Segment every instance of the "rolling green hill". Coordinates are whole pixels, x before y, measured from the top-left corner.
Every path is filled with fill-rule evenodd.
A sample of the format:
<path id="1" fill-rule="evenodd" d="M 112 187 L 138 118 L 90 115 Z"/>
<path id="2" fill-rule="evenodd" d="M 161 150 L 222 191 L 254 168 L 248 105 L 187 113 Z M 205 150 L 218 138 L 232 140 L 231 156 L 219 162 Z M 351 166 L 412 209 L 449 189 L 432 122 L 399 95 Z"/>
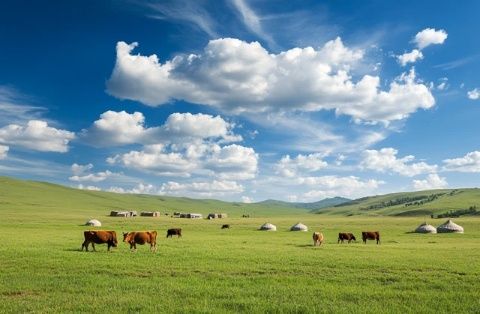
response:
<path id="1" fill-rule="evenodd" d="M 52 209 L 47 212 L 64 211 L 82 212 L 88 215 L 103 213 L 107 216 L 111 210 L 159 211 L 163 213 L 184 212 L 192 212 L 201 213 L 205 215 L 212 212 L 223 212 L 238 217 L 246 214 L 255 216 L 289 215 L 299 213 L 305 213 L 310 210 L 303 208 L 296 208 L 292 206 L 280 206 L 276 204 L 268 204 L 256 203 L 250 204 L 204 199 L 195 199 L 176 197 L 130 194 L 121 194 L 108 192 L 81 190 L 44 182 L 28 181 L 20 180 L 7 177 L 0 177 L 0 211 L 11 210 L 18 213 L 22 212 L 26 213 L 45 212 L 44 209 Z"/>
<path id="2" fill-rule="evenodd" d="M 448 212 L 458 213 L 462 210 L 480 210 L 480 189 L 476 188 L 470 188 L 468 189 L 453 189 L 431 190 L 414 192 L 396 193 L 378 196 L 366 197 L 319 210 L 317 213 L 324 214 L 359 215 L 380 215 L 403 216 L 426 216 L 444 214 Z"/>
<path id="3" fill-rule="evenodd" d="M 307 209 L 313 211 L 327 207 L 335 206 L 343 203 L 351 201 L 351 199 L 340 197 L 335 197 L 331 198 L 327 198 L 320 201 L 308 203 L 300 202 L 287 202 L 275 200 L 267 200 L 257 203 L 258 204 L 270 206 L 279 206 L 289 208 L 298 208 Z"/>

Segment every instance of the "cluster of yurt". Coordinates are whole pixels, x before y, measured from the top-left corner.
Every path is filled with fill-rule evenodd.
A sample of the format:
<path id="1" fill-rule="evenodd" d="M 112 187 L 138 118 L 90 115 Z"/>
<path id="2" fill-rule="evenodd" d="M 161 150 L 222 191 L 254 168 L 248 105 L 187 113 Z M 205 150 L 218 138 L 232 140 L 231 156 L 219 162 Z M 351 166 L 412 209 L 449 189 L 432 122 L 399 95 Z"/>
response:
<path id="1" fill-rule="evenodd" d="M 299 222 L 291 227 L 290 230 L 291 231 L 308 231 L 308 227 L 305 225 Z M 278 228 L 274 225 L 270 223 L 266 223 L 262 225 L 259 230 L 268 231 L 276 231 L 277 229 Z"/>
<path id="2" fill-rule="evenodd" d="M 442 224 L 436 228 L 433 226 L 425 222 L 418 226 L 415 230 L 416 233 L 464 233 L 464 231 L 463 227 L 455 223 L 450 219 L 443 224 Z"/>

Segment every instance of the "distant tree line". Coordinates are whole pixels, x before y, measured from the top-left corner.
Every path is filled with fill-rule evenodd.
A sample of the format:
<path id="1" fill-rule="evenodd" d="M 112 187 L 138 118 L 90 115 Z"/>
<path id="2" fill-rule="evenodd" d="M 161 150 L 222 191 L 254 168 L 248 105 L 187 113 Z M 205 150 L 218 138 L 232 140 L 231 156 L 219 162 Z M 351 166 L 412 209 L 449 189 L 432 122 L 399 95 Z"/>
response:
<path id="1" fill-rule="evenodd" d="M 400 205 L 404 204 L 405 207 L 412 206 L 419 206 L 424 204 L 435 200 L 447 193 L 439 193 L 435 194 L 427 195 L 407 196 L 396 198 L 391 200 L 378 203 L 365 207 L 360 208 L 360 210 L 376 210 L 388 207 Z"/>
<path id="2" fill-rule="evenodd" d="M 474 206 L 471 206 L 467 209 L 451 210 L 445 213 L 437 215 L 437 218 L 455 218 L 466 215 L 480 215 L 480 211 L 477 210 L 477 205 L 472 205 Z M 433 214 L 431 218 L 435 218 Z"/>

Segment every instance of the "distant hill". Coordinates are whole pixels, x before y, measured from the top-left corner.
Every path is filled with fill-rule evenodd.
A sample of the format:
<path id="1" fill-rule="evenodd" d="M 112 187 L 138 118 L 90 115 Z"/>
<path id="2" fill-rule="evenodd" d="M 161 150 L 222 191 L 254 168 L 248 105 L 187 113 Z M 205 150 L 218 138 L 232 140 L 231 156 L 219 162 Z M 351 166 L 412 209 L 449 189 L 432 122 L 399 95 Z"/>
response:
<path id="1" fill-rule="evenodd" d="M 261 202 L 255 203 L 257 204 L 264 205 L 277 206 L 281 207 L 306 209 L 311 211 L 315 211 L 320 209 L 333 206 L 347 202 L 351 201 L 351 199 L 340 197 L 334 197 L 332 198 L 327 198 L 320 201 L 308 203 L 298 202 L 287 202 L 276 200 L 266 200 Z"/>
<path id="2" fill-rule="evenodd" d="M 323 214 L 358 215 L 379 215 L 402 216 L 424 216 L 448 214 L 454 215 L 473 214 L 480 213 L 480 189 L 476 188 L 469 188 L 465 189 L 452 189 L 432 190 L 401 193 L 395 193 L 377 196 L 366 197 L 350 201 L 321 209 L 315 212 Z"/>
<path id="3" fill-rule="evenodd" d="M 125 194 L 97 191 L 82 190 L 44 182 L 21 180 L 0 176 L 0 214 L 5 211 L 22 213 L 37 213 L 67 211 L 84 212 L 85 214 L 106 215 L 112 210 L 159 211 L 163 214 L 176 212 L 193 212 L 200 213 L 205 215 L 212 212 L 219 212 L 226 213 L 234 217 L 239 217 L 246 213 L 252 217 L 261 216 L 289 215 L 310 212 L 305 208 L 299 208 L 286 205 L 265 204 L 257 203 L 249 204 L 237 202 L 227 202 L 209 199 L 193 199 L 189 198 L 135 194 Z"/>

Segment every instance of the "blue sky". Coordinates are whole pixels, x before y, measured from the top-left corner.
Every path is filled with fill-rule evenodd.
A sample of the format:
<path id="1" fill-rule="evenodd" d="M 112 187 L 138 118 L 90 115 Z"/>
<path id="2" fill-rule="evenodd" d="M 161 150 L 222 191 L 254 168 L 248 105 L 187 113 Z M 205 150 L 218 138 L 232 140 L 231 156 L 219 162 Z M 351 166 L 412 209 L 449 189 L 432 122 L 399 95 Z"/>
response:
<path id="1" fill-rule="evenodd" d="M 480 102 L 480 43 L 477 38 L 479 1 L 466 1 L 459 6 L 447 1 L 269 1 L 237 0 L 215 1 L 2 1 L 0 7 L 0 174 L 26 179 L 43 180 L 79 188 L 128 193 L 143 193 L 252 202 L 271 198 L 293 201 L 314 201 L 333 196 L 355 197 L 399 191 L 480 186 L 480 158 L 479 134 Z"/>

